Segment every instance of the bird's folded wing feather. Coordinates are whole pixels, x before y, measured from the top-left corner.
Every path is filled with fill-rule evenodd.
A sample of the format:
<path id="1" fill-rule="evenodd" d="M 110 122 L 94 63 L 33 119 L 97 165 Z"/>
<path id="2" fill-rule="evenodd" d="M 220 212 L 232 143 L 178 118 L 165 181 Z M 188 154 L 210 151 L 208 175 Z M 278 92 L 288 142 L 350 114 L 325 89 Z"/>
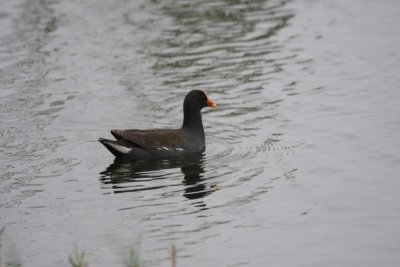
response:
<path id="1" fill-rule="evenodd" d="M 188 146 L 188 141 L 184 133 L 179 130 L 175 129 L 163 129 L 143 130 L 139 130 L 135 129 L 125 130 L 114 129 L 110 131 L 114 137 L 118 140 L 125 140 L 145 149 L 148 150 L 156 149 L 161 147 L 174 148 L 184 148 Z"/>

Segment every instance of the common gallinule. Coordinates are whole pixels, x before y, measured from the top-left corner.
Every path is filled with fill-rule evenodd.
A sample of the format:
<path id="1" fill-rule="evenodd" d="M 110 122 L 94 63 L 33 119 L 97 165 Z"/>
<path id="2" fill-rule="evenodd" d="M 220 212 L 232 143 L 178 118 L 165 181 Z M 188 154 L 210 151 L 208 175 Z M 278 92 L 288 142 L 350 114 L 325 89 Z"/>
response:
<path id="1" fill-rule="evenodd" d="M 100 138 L 99 141 L 113 154 L 119 158 L 124 158 L 132 160 L 157 159 L 161 158 L 176 157 L 197 153 L 205 150 L 205 136 L 202 122 L 201 109 L 208 106 L 212 108 L 216 108 L 216 104 L 202 91 L 198 90 L 192 90 L 185 97 L 183 105 L 184 118 L 182 127 L 179 129 L 159 129 L 141 130 L 135 129 L 123 130 L 115 129 L 111 130 L 111 134 L 117 139 L 116 141 Z"/>

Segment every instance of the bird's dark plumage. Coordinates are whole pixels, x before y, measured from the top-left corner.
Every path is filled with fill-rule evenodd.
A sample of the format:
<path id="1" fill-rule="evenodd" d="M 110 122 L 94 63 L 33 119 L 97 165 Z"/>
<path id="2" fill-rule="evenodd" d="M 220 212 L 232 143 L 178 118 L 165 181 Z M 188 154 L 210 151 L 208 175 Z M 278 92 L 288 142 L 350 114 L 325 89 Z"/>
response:
<path id="1" fill-rule="evenodd" d="M 183 156 L 199 152 L 205 150 L 205 138 L 201 115 L 201 109 L 208 106 L 214 108 L 217 106 L 204 92 L 199 90 L 193 90 L 186 95 L 183 106 L 184 115 L 183 126 L 179 129 L 162 129 L 140 130 L 136 129 L 122 130 L 114 129 L 110 132 L 117 140 L 109 140 L 101 138 L 99 140 L 115 157 L 135 160 L 154 159 Z"/>

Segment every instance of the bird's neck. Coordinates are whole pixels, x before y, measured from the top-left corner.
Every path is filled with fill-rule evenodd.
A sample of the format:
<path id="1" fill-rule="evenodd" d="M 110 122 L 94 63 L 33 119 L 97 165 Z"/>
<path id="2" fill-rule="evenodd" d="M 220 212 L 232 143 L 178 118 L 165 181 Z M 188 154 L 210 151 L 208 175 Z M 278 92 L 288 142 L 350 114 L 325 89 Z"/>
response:
<path id="1" fill-rule="evenodd" d="M 202 121 L 201 112 L 199 111 L 193 111 L 193 110 L 190 112 L 184 112 L 184 118 L 183 122 L 182 129 L 188 130 L 197 134 L 204 136 L 204 131 Z"/>

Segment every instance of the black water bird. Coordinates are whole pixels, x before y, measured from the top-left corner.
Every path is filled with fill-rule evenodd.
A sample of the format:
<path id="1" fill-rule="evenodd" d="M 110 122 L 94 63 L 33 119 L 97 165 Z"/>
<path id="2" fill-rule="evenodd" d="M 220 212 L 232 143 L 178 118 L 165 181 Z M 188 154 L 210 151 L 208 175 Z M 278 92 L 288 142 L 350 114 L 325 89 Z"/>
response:
<path id="1" fill-rule="evenodd" d="M 182 127 L 179 129 L 152 129 L 146 130 L 132 129 L 124 130 L 114 129 L 110 132 L 117 140 L 111 140 L 100 138 L 99 140 L 115 157 L 134 160 L 156 159 L 183 156 L 201 152 L 205 150 L 205 137 L 201 114 L 201 110 L 206 107 L 216 108 L 216 104 L 202 91 L 198 90 L 192 90 L 186 96 L 184 100 L 183 107 L 184 118 Z"/>

